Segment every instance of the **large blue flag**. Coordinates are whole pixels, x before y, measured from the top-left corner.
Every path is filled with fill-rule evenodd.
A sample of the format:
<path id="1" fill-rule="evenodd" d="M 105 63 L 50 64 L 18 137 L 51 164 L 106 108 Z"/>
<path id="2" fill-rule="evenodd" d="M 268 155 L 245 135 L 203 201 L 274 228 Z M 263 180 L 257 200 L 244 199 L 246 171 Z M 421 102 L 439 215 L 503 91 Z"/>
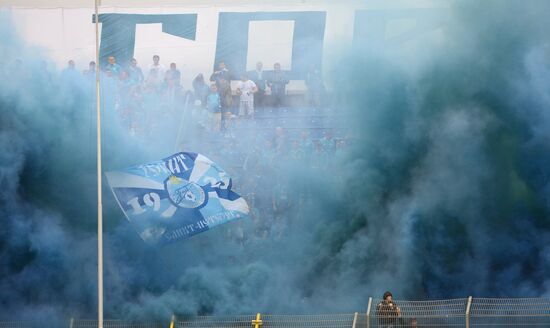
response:
<path id="1" fill-rule="evenodd" d="M 249 209 L 245 200 L 232 190 L 232 180 L 223 169 L 201 154 L 185 152 L 180 152 L 160 161 L 131 167 L 120 171 L 105 172 L 107 179 L 116 199 L 127 218 L 136 228 L 142 239 L 152 244 L 164 244 L 187 238 L 193 235 L 203 232 L 221 224 L 244 217 L 248 214 Z"/>

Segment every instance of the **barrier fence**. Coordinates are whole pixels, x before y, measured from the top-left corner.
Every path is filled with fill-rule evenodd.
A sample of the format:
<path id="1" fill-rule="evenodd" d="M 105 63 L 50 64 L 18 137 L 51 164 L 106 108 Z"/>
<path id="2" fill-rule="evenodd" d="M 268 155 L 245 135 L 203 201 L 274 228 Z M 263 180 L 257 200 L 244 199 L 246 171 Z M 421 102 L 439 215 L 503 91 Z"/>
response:
<path id="1" fill-rule="evenodd" d="M 543 327 L 550 327 L 550 299 L 532 298 L 503 299 L 489 298 L 476 298 L 472 303 L 470 314 L 470 327 L 515 327 L 520 326 Z"/>
<path id="2" fill-rule="evenodd" d="M 167 327 L 166 323 L 158 322 L 135 322 L 131 321 L 111 320 L 104 320 L 103 325 L 104 328 L 130 328 L 128 327 L 137 328 L 165 328 Z M 69 328 L 89 328 L 98 327 L 98 320 L 76 320 L 72 319 Z"/>
<path id="3" fill-rule="evenodd" d="M 266 314 L 227 316 L 200 316 L 185 318 L 172 317 L 171 321 L 157 322 L 104 320 L 104 328 L 263 328 L 368 328 L 383 327 L 387 328 L 410 327 L 550 327 L 550 299 L 542 298 L 517 298 L 513 299 L 495 298 L 474 298 L 470 297 L 461 299 L 418 301 L 394 300 L 396 307 L 389 310 L 382 305 L 380 300 L 369 298 L 366 311 L 347 314 L 293 315 L 276 315 Z M 0 328 L 35 328 L 42 327 L 79 328 L 87 328 L 98 327 L 97 320 L 72 319 L 67 322 L 54 324 L 49 322 L 17 321 L 0 321 Z"/>
<path id="4" fill-rule="evenodd" d="M 302 328 L 351 328 L 354 318 L 354 314 L 309 315 L 260 315 L 253 316 L 235 316 L 227 317 L 207 316 L 199 317 L 189 320 L 179 321 L 175 322 L 175 327 L 180 328 L 208 328 L 221 327 L 234 328 L 255 327 L 254 320 L 260 327 L 285 328 L 289 328 L 293 327 Z"/>
<path id="5" fill-rule="evenodd" d="M 470 298 L 443 300 L 425 301 L 394 301 L 397 307 L 397 311 L 385 311 L 384 307 L 378 301 L 375 305 L 373 299 L 369 300 L 370 307 L 366 314 L 364 327 L 384 327 L 388 326 L 399 327 L 413 327 L 417 326 L 426 327 L 466 327 L 467 323 L 467 310 Z"/>

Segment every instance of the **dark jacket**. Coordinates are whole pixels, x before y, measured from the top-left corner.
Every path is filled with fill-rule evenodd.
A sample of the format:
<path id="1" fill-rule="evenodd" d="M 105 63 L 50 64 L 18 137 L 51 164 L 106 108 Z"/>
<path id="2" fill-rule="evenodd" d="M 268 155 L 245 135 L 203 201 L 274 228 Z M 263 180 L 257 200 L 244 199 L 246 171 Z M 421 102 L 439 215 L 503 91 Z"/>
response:
<path id="1" fill-rule="evenodd" d="M 289 82 L 289 81 L 286 77 L 283 71 L 273 71 L 270 75 L 269 79 L 268 79 L 267 83 L 270 87 L 273 95 L 283 95 L 285 94 L 286 86 Z"/>
<path id="2" fill-rule="evenodd" d="M 266 87 L 267 75 L 268 73 L 264 71 L 261 72 L 261 77 L 257 70 L 255 70 L 247 72 L 248 77 L 255 83 L 259 91 L 265 91 Z"/>
<path id="3" fill-rule="evenodd" d="M 376 310 L 376 314 L 378 321 L 378 325 L 395 325 L 398 323 L 399 309 L 397 305 L 392 301 L 383 300 L 377 305 Z"/>

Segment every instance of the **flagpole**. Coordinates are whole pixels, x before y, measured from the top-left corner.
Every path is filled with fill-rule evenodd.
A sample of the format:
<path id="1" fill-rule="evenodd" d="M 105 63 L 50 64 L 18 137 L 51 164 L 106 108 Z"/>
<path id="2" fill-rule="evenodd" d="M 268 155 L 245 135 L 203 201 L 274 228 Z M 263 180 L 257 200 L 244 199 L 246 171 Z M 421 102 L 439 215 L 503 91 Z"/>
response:
<path id="1" fill-rule="evenodd" d="M 99 46 L 99 11 L 98 9 L 100 0 L 95 0 L 95 11 L 96 55 L 96 101 L 97 123 L 97 166 L 98 210 L 98 273 L 98 328 L 103 328 L 103 234 L 102 195 L 102 177 L 101 144 L 101 128 L 100 83 L 100 69 Z"/>

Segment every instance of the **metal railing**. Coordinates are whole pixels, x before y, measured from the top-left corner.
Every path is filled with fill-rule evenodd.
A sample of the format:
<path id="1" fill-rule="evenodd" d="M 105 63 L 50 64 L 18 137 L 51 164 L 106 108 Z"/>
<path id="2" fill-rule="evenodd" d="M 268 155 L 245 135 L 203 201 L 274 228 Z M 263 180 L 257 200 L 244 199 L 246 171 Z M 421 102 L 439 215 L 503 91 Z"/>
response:
<path id="1" fill-rule="evenodd" d="M 172 317 L 171 321 L 167 318 L 166 322 L 156 322 L 109 320 L 104 320 L 104 328 L 263 328 L 329 328 L 424 327 L 550 327 L 550 299 L 540 298 L 474 298 L 470 297 L 460 299 L 417 301 L 395 300 L 389 309 L 382 304 L 380 300 L 369 299 L 366 312 L 358 312 L 350 314 L 290 315 L 264 315 L 260 314 L 252 315 L 224 316 L 199 316 L 185 319 Z M 98 320 L 72 319 L 64 323 L 25 321 L 0 321 L 0 328 L 43 328 L 47 327 L 74 328 L 87 328 L 98 327 Z"/>
<path id="2" fill-rule="evenodd" d="M 284 328 L 301 327 L 331 328 L 332 327 L 337 328 L 344 327 L 348 328 L 353 326 L 354 314 L 333 314 L 331 315 L 267 315 L 263 316 L 265 323 L 264 327 Z"/>
<path id="3" fill-rule="evenodd" d="M 516 327 L 520 326 L 541 327 L 550 327 L 550 299 L 540 298 L 518 298 L 514 299 L 492 298 L 475 298 L 472 303 L 470 317 L 470 327 Z"/>
<path id="4" fill-rule="evenodd" d="M 181 328 L 217 327 L 246 328 L 251 328 L 251 322 L 257 317 L 254 315 L 242 315 L 240 316 L 199 316 L 192 319 L 182 321 L 176 320 L 174 327 Z"/>
<path id="5" fill-rule="evenodd" d="M 136 321 L 110 320 L 103 320 L 103 328 L 165 328 L 167 327 L 166 323 L 150 321 L 151 322 L 141 321 L 142 322 Z M 67 326 L 70 328 L 89 328 L 98 327 L 98 320 L 81 320 L 71 319 L 70 324 Z"/>
<path id="6" fill-rule="evenodd" d="M 29 323 L 21 321 L 0 321 L 0 328 L 21 328 L 28 327 L 29 325 Z"/>
<path id="7" fill-rule="evenodd" d="M 375 304 L 370 301 L 371 305 L 370 310 L 366 315 L 366 322 L 362 327 L 413 327 L 417 326 L 426 327 L 466 327 L 467 319 L 466 311 L 469 299 L 463 299 L 440 300 L 426 301 L 394 301 L 395 307 L 392 311 L 385 309 L 382 302 Z"/>
<path id="8" fill-rule="evenodd" d="M 261 326 L 265 328 L 294 328 L 348 328 L 353 326 L 354 314 L 333 314 L 331 315 L 260 315 L 258 320 L 261 320 Z M 202 316 L 187 320 L 176 322 L 175 327 L 188 328 L 212 328 L 216 327 L 225 328 L 249 328 L 253 326 L 252 321 L 257 319 L 258 316 L 252 315 L 248 316 Z"/>

